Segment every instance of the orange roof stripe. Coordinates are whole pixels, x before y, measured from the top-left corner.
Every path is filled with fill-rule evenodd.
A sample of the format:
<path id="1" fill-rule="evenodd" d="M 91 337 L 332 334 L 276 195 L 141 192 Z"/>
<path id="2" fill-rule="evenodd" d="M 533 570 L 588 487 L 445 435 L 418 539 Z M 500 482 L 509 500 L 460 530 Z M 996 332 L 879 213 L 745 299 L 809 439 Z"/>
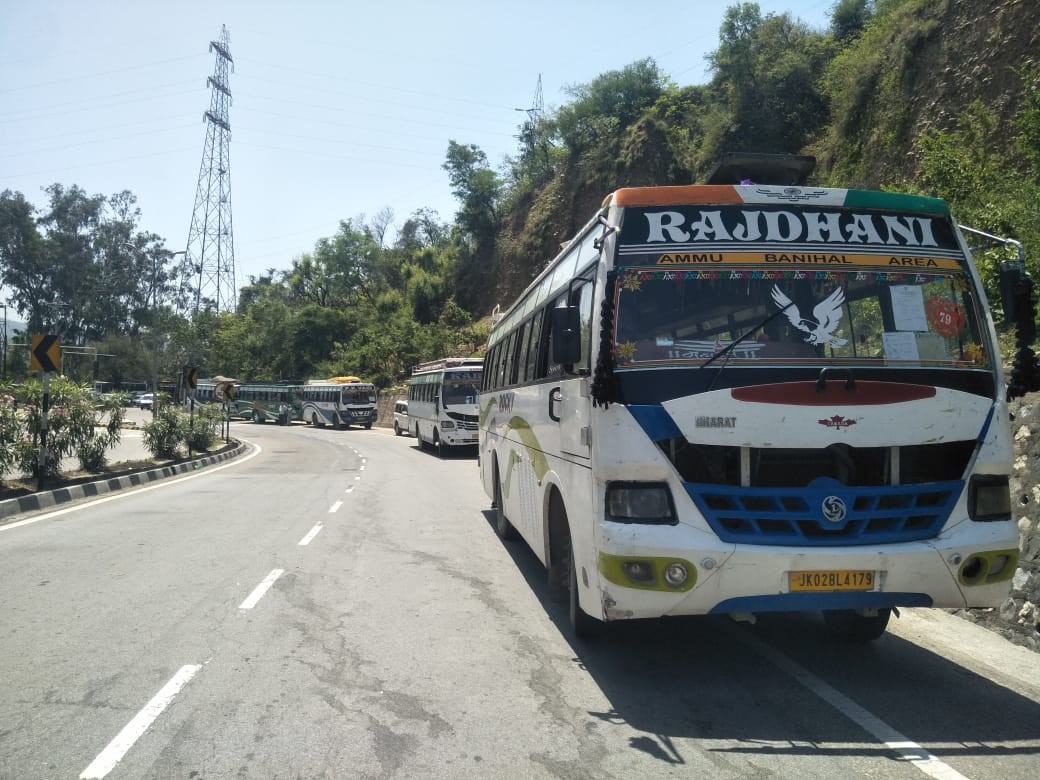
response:
<path id="1" fill-rule="evenodd" d="M 688 204 L 742 204 L 743 200 L 732 185 L 689 185 L 634 188 L 621 188 L 614 193 L 613 205 L 620 207 L 679 205 Z"/>

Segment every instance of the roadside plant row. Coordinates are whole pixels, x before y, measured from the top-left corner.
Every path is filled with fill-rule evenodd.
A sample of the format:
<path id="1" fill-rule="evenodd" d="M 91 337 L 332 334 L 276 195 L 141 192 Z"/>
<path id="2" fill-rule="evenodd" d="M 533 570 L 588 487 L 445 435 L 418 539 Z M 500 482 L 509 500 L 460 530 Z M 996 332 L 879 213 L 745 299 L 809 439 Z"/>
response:
<path id="1" fill-rule="evenodd" d="M 59 376 L 50 381 L 46 428 L 46 447 L 42 464 L 40 454 L 43 425 L 43 382 L 33 378 L 22 384 L 0 383 L 0 476 L 18 475 L 35 478 L 60 476 L 62 461 L 75 455 L 83 472 L 99 473 L 107 467 L 109 453 L 120 443 L 125 415 L 124 396 L 118 393 L 98 397 L 89 386 Z M 191 416 L 174 406 L 164 405 L 152 421 L 143 426 L 143 444 L 154 458 L 177 459 L 188 454 L 206 451 L 216 440 L 221 418 L 218 407 L 199 406 Z"/>

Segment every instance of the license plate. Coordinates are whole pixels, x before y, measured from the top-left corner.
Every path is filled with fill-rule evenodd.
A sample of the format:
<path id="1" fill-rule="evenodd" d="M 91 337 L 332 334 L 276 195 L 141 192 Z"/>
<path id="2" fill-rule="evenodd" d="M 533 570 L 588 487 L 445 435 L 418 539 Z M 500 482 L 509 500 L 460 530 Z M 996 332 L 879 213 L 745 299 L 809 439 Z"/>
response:
<path id="1" fill-rule="evenodd" d="M 791 592 L 859 591 L 869 591 L 875 588 L 876 572 L 868 570 L 819 570 L 815 571 L 795 571 L 789 572 L 789 584 Z"/>

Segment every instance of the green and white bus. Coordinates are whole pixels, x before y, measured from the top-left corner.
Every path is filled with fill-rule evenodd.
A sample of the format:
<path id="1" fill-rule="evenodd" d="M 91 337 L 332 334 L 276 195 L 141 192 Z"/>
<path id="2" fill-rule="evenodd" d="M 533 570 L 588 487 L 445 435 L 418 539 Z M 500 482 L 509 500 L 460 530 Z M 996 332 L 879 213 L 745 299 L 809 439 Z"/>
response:
<path id="1" fill-rule="evenodd" d="M 769 611 L 822 611 L 829 627 L 844 637 L 866 642 L 882 635 L 892 611 L 902 607 L 998 607 L 1007 595 L 1018 558 L 1018 532 L 1010 507 L 1011 439 L 998 344 L 980 279 L 964 239 L 944 202 L 932 198 L 845 189 L 748 183 L 618 189 L 505 313 L 490 335 L 480 398 L 479 470 L 503 538 L 519 533 L 548 569 L 551 586 L 567 598 L 576 635 L 590 633 L 604 621 L 677 615 L 728 614 L 742 620 Z"/>
<path id="2" fill-rule="evenodd" d="M 250 383 L 242 383 L 237 387 L 233 401 L 234 407 L 232 414 L 260 424 L 272 419 L 283 426 L 302 419 L 302 385 L 277 383 Z"/>

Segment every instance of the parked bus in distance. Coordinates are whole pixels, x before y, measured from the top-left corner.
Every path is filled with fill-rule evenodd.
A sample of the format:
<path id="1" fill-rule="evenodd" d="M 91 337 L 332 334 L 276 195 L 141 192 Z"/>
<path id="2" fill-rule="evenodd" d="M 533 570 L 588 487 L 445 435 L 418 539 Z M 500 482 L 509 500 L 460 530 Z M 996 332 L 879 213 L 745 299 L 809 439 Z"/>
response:
<path id="1" fill-rule="evenodd" d="M 360 381 L 358 377 L 338 377 L 328 380 L 310 381 L 300 387 L 302 398 L 301 414 L 303 421 L 317 427 L 322 427 L 327 424 L 337 428 L 348 428 L 352 425 L 360 425 L 367 429 L 371 428 L 377 417 L 377 392 L 373 384 Z"/>
<path id="2" fill-rule="evenodd" d="M 569 600 L 570 620 L 578 637 L 595 631 L 605 621 L 678 615 L 726 614 L 747 621 L 766 611 L 820 611 L 834 634 L 857 642 L 876 639 L 898 607 L 993 608 L 1003 603 L 1017 566 L 1019 537 L 1009 498 L 1012 447 L 999 347 L 980 278 L 962 233 L 944 201 L 928 197 L 800 185 L 791 166 L 811 166 L 812 158 L 746 157 L 719 167 L 710 184 L 618 189 L 508 309 L 490 334 L 481 394 L 479 466 L 502 538 L 519 532 L 548 569 L 551 587 Z"/>
<path id="3" fill-rule="evenodd" d="M 408 387 L 408 413 L 411 429 L 421 448 L 432 446 L 442 458 L 449 448 L 476 446 L 478 435 L 478 397 L 483 367 L 483 358 L 444 358 L 419 364 L 413 371 Z"/>
<path id="4" fill-rule="evenodd" d="M 244 383 L 239 385 L 233 401 L 234 407 L 232 414 L 257 423 L 261 423 L 274 419 L 278 424 L 287 425 L 293 421 L 302 419 L 302 386 L 298 384 L 266 383 Z"/>

